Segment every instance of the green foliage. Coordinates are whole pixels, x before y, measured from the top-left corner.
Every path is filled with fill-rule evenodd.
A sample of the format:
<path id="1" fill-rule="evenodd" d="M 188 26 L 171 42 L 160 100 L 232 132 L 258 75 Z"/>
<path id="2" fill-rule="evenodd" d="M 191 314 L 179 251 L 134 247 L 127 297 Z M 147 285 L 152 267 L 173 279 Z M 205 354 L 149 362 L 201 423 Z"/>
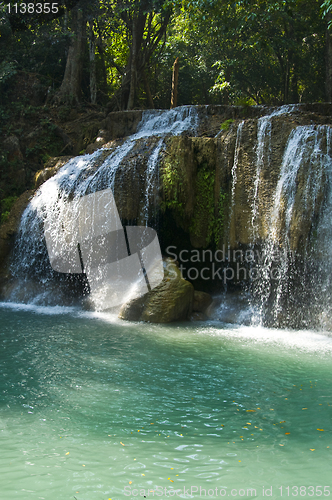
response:
<path id="1" fill-rule="evenodd" d="M 141 69 L 143 65 L 156 108 L 169 108 L 172 68 L 175 58 L 179 56 L 180 66 L 178 92 L 178 104 L 236 104 L 240 105 L 265 104 L 280 104 L 288 102 L 308 102 L 324 100 L 325 56 L 325 34 L 327 22 L 331 24 L 332 0 L 239 0 L 232 2 L 225 0 L 155 0 L 123 2 L 119 0 L 85 0 L 80 3 L 87 24 L 85 49 L 82 55 L 82 97 L 89 101 L 90 68 L 88 43 L 92 36 L 95 43 L 95 60 L 99 103 L 108 103 L 112 97 L 112 108 L 123 109 L 128 97 L 128 89 L 119 99 L 119 89 L 128 84 L 133 43 L 133 21 L 141 25 L 140 44 L 136 55 L 138 65 L 135 106 L 147 107 L 147 93 Z M 21 14 L 9 16 L 4 12 L 0 17 L 0 86 L 7 89 L 19 71 L 35 73 L 47 87 L 49 96 L 56 92 L 62 83 L 70 43 L 75 37 L 74 15 L 70 9 L 65 12 L 61 9 L 60 16 L 49 20 Z M 59 118 L 64 121 L 68 116 L 64 108 L 59 111 Z M 166 37 L 160 27 L 168 24 Z M 0 119 L 6 119 L 6 113 L 0 109 Z M 167 21 L 172 10 L 173 16 Z"/>
<path id="2" fill-rule="evenodd" d="M 215 225 L 214 206 L 214 192 L 215 172 L 208 169 L 209 167 L 205 166 L 197 171 L 196 185 L 196 200 L 193 219 L 189 229 L 191 234 L 199 237 L 203 234 L 206 234 L 205 246 L 209 245 L 213 237 Z"/>
<path id="3" fill-rule="evenodd" d="M 220 130 L 223 131 L 228 131 L 230 127 L 234 121 L 234 119 L 227 119 L 229 120 L 225 120 L 220 126 Z"/>
<path id="4" fill-rule="evenodd" d="M 187 0 L 183 11 L 173 19 L 173 23 L 170 28 L 165 62 L 169 69 L 176 55 L 180 55 L 179 90 L 179 104 L 193 103 L 218 104 L 280 104 L 288 102 L 310 102 L 325 99 L 324 91 L 325 59 L 325 39 L 326 23 L 321 17 L 320 0 L 267 0 L 263 1 L 245 0 L 230 3 L 226 0 L 196 1 Z M 164 62 L 162 58 L 159 62 L 159 69 Z"/>
<path id="5" fill-rule="evenodd" d="M 228 204 L 228 194 L 221 189 L 220 191 L 217 210 L 217 214 L 215 218 L 214 231 L 215 244 L 217 248 L 223 236 L 225 228 L 225 221 L 226 211 Z"/>
<path id="6" fill-rule="evenodd" d="M 251 107 L 249 106 L 255 105 L 255 101 L 251 98 L 246 97 L 242 96 L 243 97 L 240 97 L 233 103 L 237 106 L 242 106 L 246 108 Z"/>
<path id="7" fill-rule="evenodd" d="M 223 236 L 223 232 L 225 228 L 225 215 L 227 207 L 228 196 L 221 188 L 219 196 L 217 208 L 215 208 L 214 185 L 215 187 L 215 171 L 208 169 L 206 164 L 197 172 L 196 185 L 196 199 L 193 218 L 189 229 L 191 234 L 197 237 L 205 236 L 205 247 L 213 245 L 218 248 L 219 243 Z"/>
<path id="8" fill-rule="evenodd" d="M 326 0 L 322 3 L 321 8 L 323 9 L 322 16 L 325 17 L 329 17 L 329 18 L 328 26 L 330 30 L 332 26 L 332 21 L 330 15 L 332 11 L 332 0 Z"/>
<path id="9" fill-rule="evenodd" d="M 161 171 L 162 181 L 164 194 L 164 198 L 161 204 L 162 211 L 169 209 L 173 210 L 175 213 L 181 217 L 183 217 L 184 213 L 184 209 L 183 204 L 180 200 L 180 194 L 183 184 L 183 179 L 180 170 L 180 164 L 179 160 L 170 157 L 166 157 L 163 163 L 163 167 Z"/>
<path id="10" fill-rule="evenodd" d="M 63 145 L 61 139 L 55 134 L 56 126 L 48 119 L 43 118 L 39 120 L 39 127 L 36 129 L 28 147 L 26 147 L 25 156 L 29 159 L 33 159 L 42 165 L 52 156 L 57 156 L 59 153 Z"/>
<path id="11" fill-rule="evenodd" d="M 66 121 L 68 118 L 72 107 L 65 105 L 58 108 L 58 117 L 60 120 L 61 121 Z"/>
<path id="12" fill-rule="evenodd" d="M 7 61 L 5 60 L 0 63 L 0 84 L 4 84 L 8 82 L 12 77 L 16 75 L 17 71 L 15 62 Z"/>
<path id="13" fill-rule="evenodd" d="M 1 202 L 1 210 L 0 223 L 2 224 L 7 221 L 8 218 L 11 210 L 14 204 L 18 197 L 16 196 L 10 196 L 6 198 L 4 198 Z"/>

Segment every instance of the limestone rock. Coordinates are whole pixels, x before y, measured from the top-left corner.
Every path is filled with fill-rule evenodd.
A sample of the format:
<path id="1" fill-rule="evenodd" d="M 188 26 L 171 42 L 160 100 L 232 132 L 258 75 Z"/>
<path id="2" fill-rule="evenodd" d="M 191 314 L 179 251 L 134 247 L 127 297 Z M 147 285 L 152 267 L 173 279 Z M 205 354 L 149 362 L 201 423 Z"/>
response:
<path id="1" fill-rule="evenodd" d="M 44 169 L 40 170 L 35 174 L 34 179 L 34 183 L 36 189 L 47 180 L 55 175 L 59 169 L 69 161 L 73 157 L 69 156 L 63 156 L 61 157 L 54 157 L 49 160 L 46 164 Z"/>
<path id="2" fill-rule="evenodd" d="M 176 264 L 170 259 L 164 260 L 164 279 L 158 286 L 143 296 L 123 305 L 118 316 L 121 319 L 132 321 L 144 321 L 156 323 L 168 323 L 174 321 L 186 320 L 190 314 L 192 310 L 194 291 L 193 285 L 183 279 L 180 271 Z"/>
<path id="3" fill-rule="evenodd" d="M 112 139 L 123 137 L 130 135 L 136 132 L 137 126 L 140 121 L 142 117 L 142 110 L 126 110 L 128 111 L 114 112 L 109 113 L 106 119 L 106 127 Z"/>
<path id="4" fill-rule="evenodd" d="M 108 142 L 109 138 L 109 134 L 107 130 L 102 129 L 98 131 L 98 135 L 94 142 L 94 143 L 89 144 L 86 149 L 86 153 L 89 154 L 93 153 L 95 151 L 100 148 Z"/>
<path id="5" fill-rule="evenodd" d="M 206 293 L 207 292 L 197 291 L 195 289 L 194 293 L 193 310 L 193 312 L 204 313 L 208 307 L 212 304 L 213 300 L 210 294 Z"/>

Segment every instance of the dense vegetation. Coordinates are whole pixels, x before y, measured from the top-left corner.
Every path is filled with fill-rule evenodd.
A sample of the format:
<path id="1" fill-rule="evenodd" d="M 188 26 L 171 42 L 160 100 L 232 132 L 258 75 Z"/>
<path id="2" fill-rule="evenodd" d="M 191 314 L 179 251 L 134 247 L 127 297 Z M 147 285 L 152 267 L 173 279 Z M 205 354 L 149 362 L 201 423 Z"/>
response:
<path id="1" fill-rule="evenodd" d="M 5 5 L 1 15 L 0 62 L 0 78 L 2 94 L 18 72 L 34 73 L 47 88 L 49 100 L 74 104 L 82 101 L 103 104 L 109 102 L 112 109 L 124 109 L 136 107 L 169 107 L 172 67 L 175 58 L 179 57 L 180 63 L 178 104 L 239 103 L 268 103 L 279 104 L 291 102 L 329 100 L 326 78 L 329 63 L 327 27 L 332 3 L 328 0 L 321 6 L 322 0 L 185 0 L 172 2 L 168 0 L 64 0 L 58 2 L 59 10 L 56 14 L 21 13 L 19 7 L 25 4 L 21 1 L 17 2 L 19 13 Z"/>
<path id="2" fill-rule="evenodd" d="M 138 108 L 170 108 L 172 69 L 175 58 L 179 57 L 178 104 L 277 104 L 332 100 L 332 42 L 328 27 L 331 22 L 332 0 L 214 0 L 61 0 L 56 3 L 24 2 L 20 0 L 13 4 L 0 3 L 0 173 L 0 199 L 4 199 L 0 213 L 8 213 L 8 202 L 32 185 L 33 173 L 42 167 L 51 155 L 71 154 L 69 139 L 63 131 L 61 123 L 74 117 L 84 109 L 120 110 Z M 51 7 L 50 12 L 42 12 L 45 5 Z"/>

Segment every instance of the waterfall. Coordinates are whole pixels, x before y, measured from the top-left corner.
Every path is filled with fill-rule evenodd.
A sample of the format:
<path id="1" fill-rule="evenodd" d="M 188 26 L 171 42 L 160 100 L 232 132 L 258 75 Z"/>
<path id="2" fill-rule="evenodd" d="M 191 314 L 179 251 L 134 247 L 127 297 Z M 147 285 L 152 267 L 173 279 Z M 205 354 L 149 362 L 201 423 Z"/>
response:
<path id="1" fill-rule="evenodd" d="M 72 300 L 79 295 L 87 295 L 91 290 L 91 282 L 95 290 L 95 306 L 100 309 L 108 308 L 106 298 L 110 292 L 105 291 L 104 276 L 114 277 L 114 267 L 124 280 L 124 274 L 139 267 L 136 273 L 140 282 L 141 292 L 158 281 L 149 266 L 148 261 L 154 251 L 158 253 L 155 238 L 148 226 L 151 213 L 156 211 L 156 198 L 159 188 L 159 158 L 166 136 L 179 135 L 188 130 L 194 135 L 198 125 L 198 117 L 196 109 L 192 105 L 166 111 L 158 110 L 144 111 L 136 132 L 117 147 L 104 147 L 91 154 L 73 158 L 39 188 L 22 216 L 11 271 L 16 280 L 10 298 L 17 301 L 55 304 L 62 303 L 65 295 L 70 295 L 69 288 L 73 287 Z M 145 228 L 140 234 L 132 228 L 123 235 L 123 222 L 129 219 L 127 215 L 122 216 L 117 201 L 121 201 L 122 190 L 128 189 L 128 168 L 131 173 L 131 181 L 137 189 L 141 186 L 143 193 L 138 196 L 139 200 L 133 200 L 135 193 L 129 193 L 130 202 L 137 204 L 135 220 Z M 120 272 L 117 257 L 126 255 L 132 257 L 133 247 L 138 255 L 135 265 L 132 269 L 127 261 Z M 108 251 L 107 259 L 102 256 L 96 245 L 107 245 L 113 245 L 113 255 Z M 115 305 L 124 301 L 124 285 L 119 278 L 119 296 Z M 91 256 L 93 251 L 105 267 L 100 267 Z M 111 241 L 106 234 L 114 234 Z"/>
<path id="2" fill-rule="evenodd" d="M 187 165 L 184 150 L 184 165 L 193 188 L 193 210 L 198 209 L 195 190 L 195 176 L 210 154 L 205 145 L 215 140 L 221 153 L 221 161 L 216 159 L 216 179 L 229 198 L 222 209 L 227 208 L 228 227 L 222 238 L 224 260 L 219 274 L 214 274 L 214 286 L 238 292 L 242 286 L 242 295 L 253 311 L 253 322 L 273 326 L 313 327 L 327 324 L 332 306 L 328 303 L 332 290 L 330 271 L 332 264 L 332 141 L 330 125 L 312 125 L 312 115 L 306 116 L 298 106 L 279 107 L 261 118 L 262 109 L 253 112 L 260 117 L 239 120 L 236 133 L 231 130 L 226 139 L 201 138 L 193 140 Z M 167 153 L 168 137 L 183 134 L 196 135 L 202 110 L 191 105 L 167 111 L 145 111 L 135 133 L 127 138 L 113 141 L 91 154 L 73 158 L 38 189 L 22 217 L 12 263 L 12 280 L 6 298 L 13 301 L 43 304 L 71 304 L 92 302 L 94 308 L 104 310 L 111 304 L 116 306 L 153 288 L 162 278 L 160 246 L 156 232 L 161 203 L 159 168 L 162 155 Z M 184 232 L 190 232 L 190 220 L 178 222 Z M 186 237 L 176 234 L 177 246 L 186 245 Z M 234 149 L 233 161 L 226 151 L 230 143 Z M 318 117 L 318 123 L 326 123 L 325 117 Z M 215 130 L 215 116 L 211 130 Z M 295 111 L 296 117 L 288 117 Z"/>
<path id="3" fill-rule="evenodd" d="M 235 145 L 233 165 L 231 171 L 231 196 L 230 207 L 229 222 L 230 240 L 233 240 L 233 235 L 235 231 L 235 223 L 233 215 L 234 214 L 235 198 L 235 193 L 237 181 L 237 171 L 239 163 L 240 151 L 242 138 L 242 134 L 245 121 L 243 119 L 239 124 L 237 128 L 237 132 Z"/>
<path id="4" fill-rule="evenodd" d="M 296 105 L 285 105 L 258 119 L 257 130 L 256 162 L 256 169 L 253 189 L 253 193 L 251 197 L 252 215 L 251 222 L 253 242 L 256 242 L 258 235 L 258 222 L 259 190 L 261 174 L 265 164 L 269 164 L 272 152 L 272 122 L 273 118 L 293 112 L 296 108 Z"/>
<path id="5" fill-rule="evenodd" d="M 157 209 L 156 196 L 156 186 L 158 189 L 159 181 L 159 175 L 158 160 L 160 152 L 163 146 L 163 139 L 160 139 L 157 145 L 152 152 L 149 158 L 147 166 L 146 187 L 145 195 L 144 216 L 145 225 L 148 226 L 149 212 L 149 207 L 153 204 L 155 213 Z"/>
<path id="6" fill-rule="evenodd" d="M 331 292 L 330 285 L 330 270 L 332 263 L 332 254 L 330 242 L 332 238 L 332 196 L 331 192 L 332 174 L 331 128 L 323 125 L 297 126 L 290 133 L 282 161 L 279 178 L 271 205 L 269 220 L 269 235 L 262 248 L 263 262 L 259 269 L 259 277 L 253 284 L 253 289 L 260 320 L 277 326 L 284 324 L 292 324 L 299 327 L 318 326 L 322 318 L 331 308 L 327 302 Z"/>

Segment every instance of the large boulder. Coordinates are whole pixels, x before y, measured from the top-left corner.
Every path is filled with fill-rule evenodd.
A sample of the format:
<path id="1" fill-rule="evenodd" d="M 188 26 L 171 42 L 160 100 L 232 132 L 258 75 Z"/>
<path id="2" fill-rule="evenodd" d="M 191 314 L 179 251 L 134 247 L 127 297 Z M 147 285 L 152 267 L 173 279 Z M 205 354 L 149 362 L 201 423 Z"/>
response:
<path id="1" fill-rule="evenodd" d="M 118 316 L 121 319 L 132 321 L 144 321 L 156 323 L 168 323 L 174 321 L 187 320 L 192 311 L 192 307 L 194 294 L 194 289 L 191 283 L 182 278 L 182 275 L 180 270 L 173 260 L 167 258 L 164 262 L 164 278 L 158 286 L 143 296 L 133 300 L 123 305 Z"/>

